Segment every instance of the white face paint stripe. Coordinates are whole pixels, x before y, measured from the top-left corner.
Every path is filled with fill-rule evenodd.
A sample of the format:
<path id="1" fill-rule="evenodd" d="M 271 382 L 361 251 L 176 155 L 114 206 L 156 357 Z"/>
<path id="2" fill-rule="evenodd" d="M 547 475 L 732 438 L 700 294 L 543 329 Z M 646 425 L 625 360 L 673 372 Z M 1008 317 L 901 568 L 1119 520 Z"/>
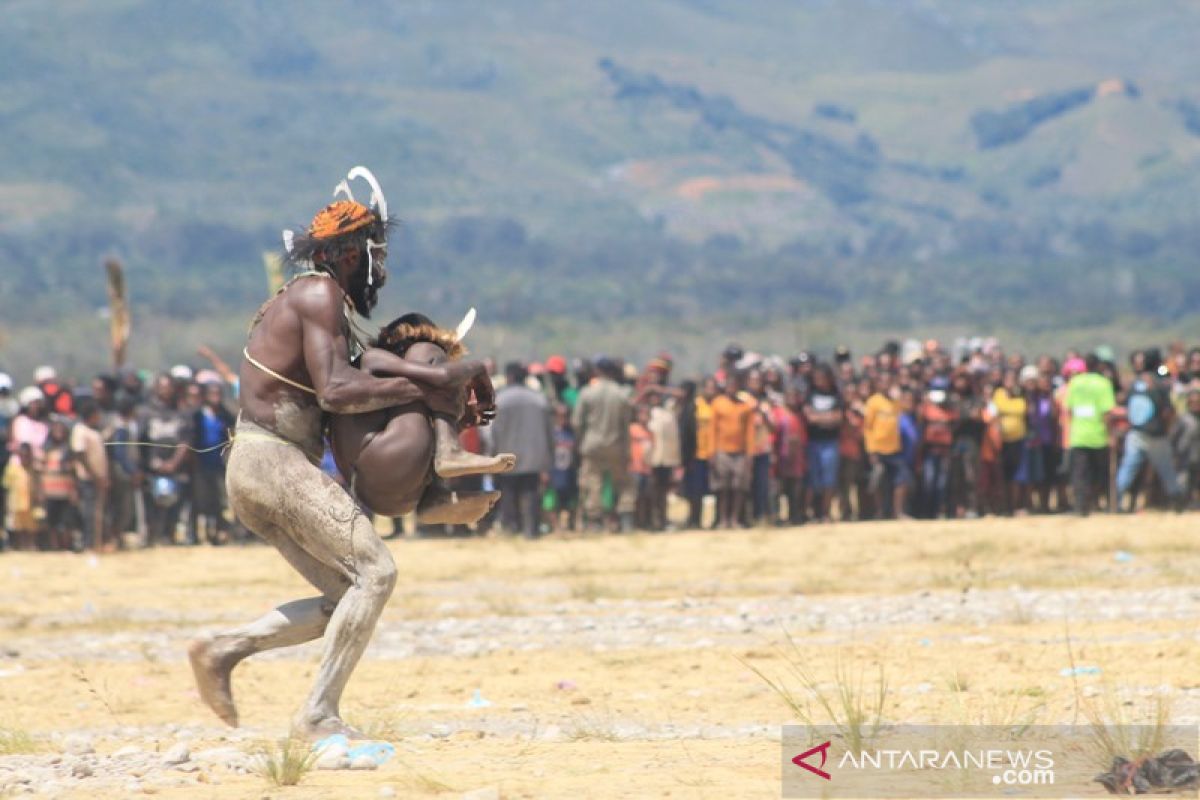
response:
<path id="1" fill-rule="evenodd" d="M 368 266 L 367 287 L 373 286 L 373 248 L 382 248 L 386 246 L 371 239 L 368 239 L 366 243 L 367 247 L 368 261 Z"/>
<path id="2" fill-rule="evenodd" d="M 294 232 L 289 229 L 282 230 L 282 238 L 286 253 L 292 253 L 294 246 Z"/>

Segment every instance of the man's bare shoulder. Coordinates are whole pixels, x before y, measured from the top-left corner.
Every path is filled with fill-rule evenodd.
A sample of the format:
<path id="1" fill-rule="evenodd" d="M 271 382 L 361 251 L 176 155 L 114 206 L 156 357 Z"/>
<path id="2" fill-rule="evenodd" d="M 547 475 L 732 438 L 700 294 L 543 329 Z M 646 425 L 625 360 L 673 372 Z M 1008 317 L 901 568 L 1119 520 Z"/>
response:
<path id="1" fill-rule="evenodd" d="M 327 319 L 341 314 L 345 296 L 342 290 L 332 278 L 320 275 L 298 278 L 283 295 L 283 299 L 288 306 L 302 317 L 320 319 Z"/>

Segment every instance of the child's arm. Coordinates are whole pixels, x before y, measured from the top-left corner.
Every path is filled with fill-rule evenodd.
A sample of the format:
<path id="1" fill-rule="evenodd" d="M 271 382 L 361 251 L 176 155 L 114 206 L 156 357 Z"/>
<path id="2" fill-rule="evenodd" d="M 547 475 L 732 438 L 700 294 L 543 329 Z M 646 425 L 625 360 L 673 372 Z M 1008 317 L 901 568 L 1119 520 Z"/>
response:
<path id="1" fill-rule="evenodd" d="M 474 396 L 473 409 L 474 422 L 484 424 L 494 418 L 495 396 L 491 381 L 487 374 L 486 365 L 481 361 L 466 361 L 448 362 L 438 365 L 423 364 L 405 359 L 381 348 L 368 348 L 362 358 L 362 369 L 375 377 L 404 378 L 423 385 L 432 391 L 457 393 L 464 388 Z"/>

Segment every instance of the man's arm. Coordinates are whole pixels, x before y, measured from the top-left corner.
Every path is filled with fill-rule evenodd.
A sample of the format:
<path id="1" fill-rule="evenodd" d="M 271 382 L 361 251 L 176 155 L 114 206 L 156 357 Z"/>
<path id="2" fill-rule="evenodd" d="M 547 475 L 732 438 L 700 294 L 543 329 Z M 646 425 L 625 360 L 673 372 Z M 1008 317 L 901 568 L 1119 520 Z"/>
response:
<path id="1" fill-rule="evenodd" d="M 376 378 L 350 365 L 347 339 L 344 333 L 343 301 L 341 292 L 331 281 L 311 281 L 298 293 L 294 307 L 300 321 L 305 366 L 311 380 L 318 404 L 325 412 L 345 414 L 363 413 L 414 402 L 423 402 L 436 412 L 458 416 L 458 392 L 426 391 L 405 377 Z"/>

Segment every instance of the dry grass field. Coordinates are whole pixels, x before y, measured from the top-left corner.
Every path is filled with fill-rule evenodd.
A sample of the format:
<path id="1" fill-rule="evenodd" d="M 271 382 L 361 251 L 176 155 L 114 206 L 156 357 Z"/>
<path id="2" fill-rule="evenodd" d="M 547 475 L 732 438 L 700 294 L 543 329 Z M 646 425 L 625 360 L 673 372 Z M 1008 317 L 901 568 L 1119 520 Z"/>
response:
<path id="1" fill-rule="evenodd" d="M 401 573 L 397 590 L 342 705 L 347 719 L 397 746 L 397 756 L 376 771 L 309 771 L 295 787 L 274 787 L 255 771 L 255 752 L 283 735 L 312 678 L 318 653 L 315 644 L 249 660 L 234 675 L 244 728 L 227 730 L 199 704 L 183 654 L 190 636 L 249 619 L 276 603 L 311 593 L 274 552 L 264 547 L 170 549 L 97 557 L 14 553 L 0 555 L 0 796 L 219 798 L 499 797 L 504 798 L 779 797 L 779 726 L 799 719 L 763 675 L 789 690 L 814 721 L 828 721 L 816 695 L 848 687 L 873 702 L 882 679 L 884 721 L 999 724 L 1080 722 L 1115 708 L 1131 722 L 1160 702 L 1174 723 L 1200 720 L 1196 622 L 1200 615 L 1196 517 L 1146 514 L 1136 516 L 836 525 L 790 529 L 522 540 L 410 540 L 390 543 Z M 183 741 L 191 754 L 185 763 L 166 767 L 162 756 Z M 1099 668 L 1099 674 L 1063 677 L 1071 665 Z"/>

